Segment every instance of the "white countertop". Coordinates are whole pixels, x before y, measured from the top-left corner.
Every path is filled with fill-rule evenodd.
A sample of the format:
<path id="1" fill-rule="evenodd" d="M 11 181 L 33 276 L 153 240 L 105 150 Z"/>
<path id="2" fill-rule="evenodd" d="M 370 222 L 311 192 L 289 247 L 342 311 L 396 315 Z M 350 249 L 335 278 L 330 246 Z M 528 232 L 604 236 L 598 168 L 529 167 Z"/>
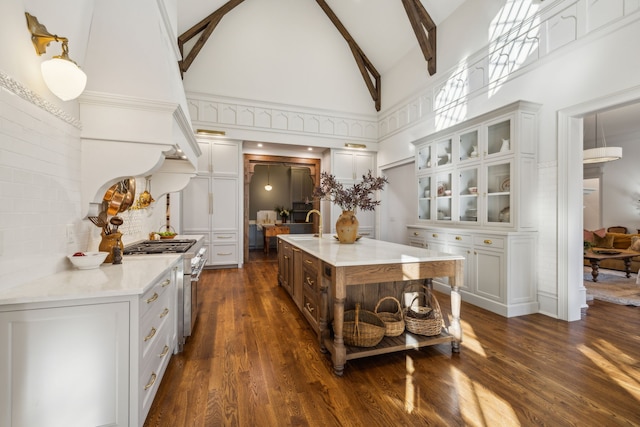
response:
<path id="1" fill-rule="evenodd" d="M 278 235 L 279 238 L 336 267 L 382 264 L 407 263 L 450 260 L 464 260 L 463 256 L 457 255 L 421 248 L 387 242 L 374 239 L 362 238 L 353 244 L 341 244 L 337 239 L 330 235 L 326 235 L 321 238 L 315 237 L 311 234 L 299 234 L 295 235 Z"/>
<path id="2" fill-rule="evenodd" d="M 41 302 L 45 302 L 131 295 L 141 295 L 160 277 L 182 259 L 182 254 L 150 255 L 124 256 L 122 264 L 116 265 L 104 263 L 97 269 L 85 270 L 71 269 L 4 290 L 0 290 L 0 305 Z"/>

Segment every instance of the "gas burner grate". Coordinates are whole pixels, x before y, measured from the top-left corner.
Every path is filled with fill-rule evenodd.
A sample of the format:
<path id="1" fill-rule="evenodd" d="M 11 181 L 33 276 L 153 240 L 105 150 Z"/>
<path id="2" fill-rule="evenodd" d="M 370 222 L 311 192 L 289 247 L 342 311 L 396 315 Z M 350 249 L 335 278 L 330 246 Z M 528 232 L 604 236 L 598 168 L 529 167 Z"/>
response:
<path id="1" fill-rule="evenodd" d="M 173 240 L 148 240 L 127 246 L 124 250 L 124 255 L 147 254 L 185 253 L 196 241 L 195 239 L 175 239 Z"/>

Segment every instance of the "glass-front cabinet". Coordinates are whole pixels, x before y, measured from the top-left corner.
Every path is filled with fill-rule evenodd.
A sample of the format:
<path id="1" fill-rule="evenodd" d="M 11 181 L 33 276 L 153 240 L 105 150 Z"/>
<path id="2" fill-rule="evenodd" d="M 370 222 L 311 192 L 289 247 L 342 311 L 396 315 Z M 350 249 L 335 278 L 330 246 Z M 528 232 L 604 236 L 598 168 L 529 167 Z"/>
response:
<path id="1" fill-rule="evenodd" d="M 416 168 L 418 207 L 417 220 L 444 225 L 483 226 L 502 229 L 517 230 L 533 229 L 536 225 L 530 213 L 534 208 L 529 194 L 534 194 L 536 178 L 536 157 L 535 152 L 537 132 L 535 124 L 537 106 L 524 102 L 517 102 L 499 110 L 462 123 L 416 142 Z"/>

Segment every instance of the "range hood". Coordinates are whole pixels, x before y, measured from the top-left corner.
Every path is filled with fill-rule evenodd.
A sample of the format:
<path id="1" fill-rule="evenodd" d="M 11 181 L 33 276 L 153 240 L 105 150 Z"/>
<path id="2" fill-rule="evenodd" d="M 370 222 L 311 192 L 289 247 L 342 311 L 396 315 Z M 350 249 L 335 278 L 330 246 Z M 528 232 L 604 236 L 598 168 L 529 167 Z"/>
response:
<path id="1" fill-rule="evenodd" d="M 176 40 L 175 15 L 168 12 L 164 1 L 157 0 L 112 0 L 95 3 L 84 68 L 88 77 L 87 88 L 78 100 L 81 124 L 82 164 L 81 202 L 86 215 L 100 204 L 106 191 L 112 184 L 129 177 L 152 177 L 154 184 L 154 196 L 182 190 L 196 173 L 198 157 L 201 153 L 192 128 L 178 63 L 180 56 Z"/>

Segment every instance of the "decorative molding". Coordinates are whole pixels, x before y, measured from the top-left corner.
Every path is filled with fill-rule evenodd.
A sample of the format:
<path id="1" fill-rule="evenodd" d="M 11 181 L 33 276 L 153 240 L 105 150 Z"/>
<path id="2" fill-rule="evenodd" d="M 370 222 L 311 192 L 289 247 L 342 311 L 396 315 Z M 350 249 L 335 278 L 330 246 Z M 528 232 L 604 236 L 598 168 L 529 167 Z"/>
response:
<path id="1" fill-rule="evenodd" d="M 570 44 L 583 41 L 588 37 L 601 37 L 640 18 L 640 0 L 616 0 L 616 7 L 610 7 L 610 1 L 567 0 L 554 2 L 503 34 L 449 71 L 442 73 L 443 77 L 430 85 L 419 94 L 398 103 L 379 115 L 378 128 L 379 142 L 420 122 L 437 119 L 446 123 L 444 127 L 451 126 L 464 119 L 456 115 L 456 109 L 473 99 L 492 91 L 503 82 L 525 73 L 541 60 L 552 54 L 558 54 Z M 523 51 L 527 51 L 526 60 L 519 63 Z M 411 113 L 407 121 L 406 113 L 409 109 Z M 438 123 L 437 129 L 444 128 Z"/>
<path id="2" fill-rule="evenodd" d="M 26 101 L 47 112 L 78 129 L 82 129 L 81 123 L 77 118 L 73 117 L 63 110 L 59 108 L 43 98 L 38 94 L 33 91 L 0 70 L 0 87 L 16 95 Z"/>
<path id="3" fill-rule="evenodd" d="M 378 142 L 378 123 L 375 115 L 361 115 L 345 113 L 287 105 L 224 97 L 206 94 L 188 93 L 187 97 L 189 112 L 193 123 L 203 127 L 235 129 L 246 129 L 322 137 L 342 140 L 347 139 L 372 143 Z M 415 102 L 419 106 L 419 99 Z"/>

